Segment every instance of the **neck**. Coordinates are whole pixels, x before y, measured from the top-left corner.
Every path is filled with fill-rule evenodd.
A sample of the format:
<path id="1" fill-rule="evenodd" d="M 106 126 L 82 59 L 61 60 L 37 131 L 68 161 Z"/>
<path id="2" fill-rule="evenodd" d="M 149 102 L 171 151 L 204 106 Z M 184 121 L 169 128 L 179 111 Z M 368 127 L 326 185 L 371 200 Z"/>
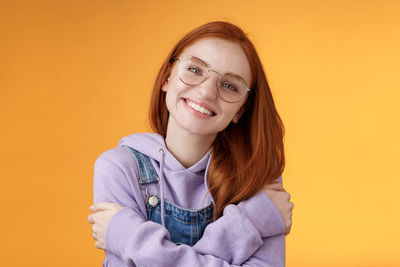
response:
<path id="1" fill-rule="evenodd" d="M 168 123 L 167 132 L 165 141 L 167 148 L 184 167 L 188 168 L 192 166 L 196 163 L 207 153 L 210 148 L 216 137 L 216 134 L 209 135 L 205 135 L 195 134 L 188 131 L 176 125 L 172 125 L 174 120 L 170 119 Z"/>

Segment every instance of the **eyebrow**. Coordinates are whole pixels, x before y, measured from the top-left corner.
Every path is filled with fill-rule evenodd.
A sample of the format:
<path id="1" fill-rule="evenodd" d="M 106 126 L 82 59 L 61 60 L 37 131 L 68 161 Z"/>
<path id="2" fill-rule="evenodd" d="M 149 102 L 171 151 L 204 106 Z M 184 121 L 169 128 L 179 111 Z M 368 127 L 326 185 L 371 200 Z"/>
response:
<path id="1" fill-rule="evenodd" d="M 209 64 L 203 60 L 197 57 L 193 56 L 191 56 L 191 58 L 196 59 L 200 61 L 206 65 L 208 68 L 209 66 Z"/>
<path id="2" fill-rule="evenodd" d="M 239 75 L 235 73 L 229 72 L 222 74 L 225 75 L 231 75 L 235 77 L 244 81 L 247 87 L 248 87 L 248 85 L 245 79 Z M 199 61 L 200 61 L 205 64 L 206 67 L 210 67 L 210 65 L 208 63 L 201 59 L 197 57 L 193 56 L 191 56 L 191 58 L 195 59 Z"/>

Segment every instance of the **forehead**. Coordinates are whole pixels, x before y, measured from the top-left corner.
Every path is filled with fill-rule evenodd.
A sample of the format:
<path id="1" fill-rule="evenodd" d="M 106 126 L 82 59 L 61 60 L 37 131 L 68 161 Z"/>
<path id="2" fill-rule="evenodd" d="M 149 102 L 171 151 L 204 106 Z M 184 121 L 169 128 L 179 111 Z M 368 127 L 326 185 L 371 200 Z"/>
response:
<path id="1" fill-rule="evenodd" d="M 185 48 L 179 57 L 183 58 L 186 57 L 196 57 L 206 62 L 210 68 L 223 74 L 228 72 L 237 74 L 243 78 L 249 86 L 251 79 L 251 71 L 249 62 L 245 53 L 241 46 L 237 43 L 219 38 L 203 38 Z"/>

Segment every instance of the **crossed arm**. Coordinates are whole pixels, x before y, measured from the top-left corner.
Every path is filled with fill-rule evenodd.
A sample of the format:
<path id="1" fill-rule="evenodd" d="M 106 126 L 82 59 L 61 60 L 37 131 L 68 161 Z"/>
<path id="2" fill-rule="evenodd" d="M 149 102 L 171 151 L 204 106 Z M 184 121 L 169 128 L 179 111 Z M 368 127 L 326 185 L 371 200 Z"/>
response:
<path id="1" fill-rule="evenodd" d="M 106 158 L 100 157 L 95 163 L 94 188 L 94 197 L 95 203 L 92 214 L 87 218 L 92 225 L 93 237 L 97 240 L 96 247 L 105 250 L 108 255 L 113 254 L 113 258 L 120 258 L 120 264 L 144 266 L 148 265 L 159 266 L 275 266 L 284 266 L 285 252 L 284 225 L 279 213 L 273 203 L 264 192 L 260 192 L 251 198 L 236 205 L 228 205 L 224 210 L 223 216 L 208 226 L 200 240 L 192 247 L 185 245 L 177 245 L 170 241 L 168 232 L 162 225 L 146 220 L 144 202 L 136 181 L 130 180 L 126 174 L 117 164 Z M 263 217 L 262 224 L 259 217 Z"/>

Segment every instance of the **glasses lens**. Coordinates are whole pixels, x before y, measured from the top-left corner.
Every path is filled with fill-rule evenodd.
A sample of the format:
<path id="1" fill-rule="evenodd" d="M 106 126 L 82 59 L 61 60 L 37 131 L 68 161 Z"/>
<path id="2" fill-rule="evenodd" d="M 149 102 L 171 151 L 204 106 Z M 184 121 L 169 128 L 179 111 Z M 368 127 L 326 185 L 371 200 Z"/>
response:
<path id="1" fill-rule="evenodd" d="M 246 93 L 247 86 L 246 85 L 244 81 L 240 78 L 234 75 L 227 75 L 229 74 L 222 76 L 218 84 L 218 90 L 220 97 L 224 100 L 228 102 L 237 102 L 241 100 Z"/>
<path id="2" fill-rule="evenodd" d="M 187 58 L 180 62 L 179 71 L 179 76 L 181 80 L 185 83 L 189 85 L 195 85 L 199 84 L 204 80 L 206 75 L 207 75 L 207 70 L 206 65 L 199 60 L 197 60 L 193 58 Z"/>
<path id="3" fill-rule="evenodd" d="M 188 85 L 198 85 L 204 81 L 208 73 L 208 68 L 206 64 L 201 60 L 191 57 L 193 58 L 186 58 L 179 62 L 179 66 L 178 73 L 180 80 L 184 83 Z M 244 80 L 240 77 L 236 75 L 232 74 L 224 74 L 218 82 L 218 93 L 221 98 L 226 101 L 231 103 L 238 102 L 243 98 L 247 90 L 247 86 Z"/>

